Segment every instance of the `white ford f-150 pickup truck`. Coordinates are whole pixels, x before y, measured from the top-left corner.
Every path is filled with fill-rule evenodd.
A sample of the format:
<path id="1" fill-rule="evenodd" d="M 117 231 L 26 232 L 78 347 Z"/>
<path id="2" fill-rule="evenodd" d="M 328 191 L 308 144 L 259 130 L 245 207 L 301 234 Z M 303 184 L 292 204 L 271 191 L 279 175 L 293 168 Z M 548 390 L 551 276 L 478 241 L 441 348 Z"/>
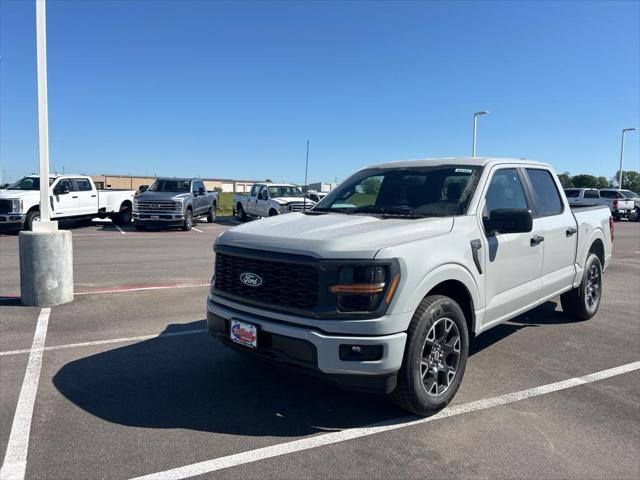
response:
<path id="1" fill-rule="evenodd" d="M 82 175 L 50 175 L 49 180 L 51 218 L 55 220 L 64 219 L 81 219 L 98 217 L 111 219 L 116 225 L 124 225 L 130 223 L 132 218 L 131 213 L 133 199 L 135 194 L 134 190 L 106 190 L 98 191 L 91 177 Z M 4 190 L 0 191 L 0 226 L 11 226 L 31 230 L 32 223 L 40 220 L 40 178 L 34 175 L 24 177 L 14 184 Z"/>
<path id="2" fill-rule="evenodd" d="M 296 367 L 348 388 L 389 394 L 401 408 L 420 415 L 429 415 L 449 404 L 462 380 L 472 337 L 560 295 L 564 313 L 585 320 L 596 314 L 602 297 L 602 275 L 611 258 L 613 223 L 606 205 L 571 210 L 554 170 L 547 164 L 524 160 L 489 158 L 445 158 L 387 163 L 363 169 L 348 179 L 309 211 L 280 216 L 231 228 L 215 241 L 215 269 L 207 304 L 208 331 L 227 345 L 269 361 Z"/>
<path id="3" fill-rule="evenodd" d="M 247 216 L 260 217 L 269 217 L 285 213 L 304 211 L 313 207 L 317 203 L 305 197 L 301 189 L 297 186 L 290 184 L 257 183 L 252 186 L 249 194 L 234 194 L 233 199 L 233 214 L 243 221 L 247 219 Z"/>

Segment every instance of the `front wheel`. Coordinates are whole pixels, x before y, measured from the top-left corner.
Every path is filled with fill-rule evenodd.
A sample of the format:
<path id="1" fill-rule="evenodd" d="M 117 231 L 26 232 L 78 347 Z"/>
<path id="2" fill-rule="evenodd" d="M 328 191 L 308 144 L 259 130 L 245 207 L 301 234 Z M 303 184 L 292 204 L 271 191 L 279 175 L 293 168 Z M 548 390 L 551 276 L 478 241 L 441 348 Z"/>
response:
<path id="1" fill-rule="evenodd" d="M 400 407 L 414 414 L 425 416 L 430 415 L 444 408 L 456 394 L 463 377 L 468 354 L 468 330 L 463 311 L 455 301 L 448 297 L 439 295 L 425 297 L 416 311 L 407 331 L 407 341 L 402 366 L 398 374 L 398 383 L 396 388 L 391 394 L 391 400 Z"/>
<path id="2" fill-rule="evenodd" d="M 39 222 L 41 218 L 40 213 L 38 210 L 34 210 L 27 213 L 24 225 L 24 229 L 30 231 L 33 229 L 33 223 Z"/>
<path id="3" fill-rule="evenodd" d="M 188 209 L 185 214 L 185 219 L 182 228 L 183 231 L 189 231 L 192 229 L 193 223 L 193 215 L 192 210 Z"/>
<path id="4" fill-rule="evenodd" d="M 594 253 L 590 253 L 586 262 L 581 284 L 577 287 L 561 295 L 561 303 L 563 311 L 569 316 L 581 320 L 587 320 L 594 316 L 598 309 L 601 300 L 602 288 L 602 266 L 599 257 Z"/>

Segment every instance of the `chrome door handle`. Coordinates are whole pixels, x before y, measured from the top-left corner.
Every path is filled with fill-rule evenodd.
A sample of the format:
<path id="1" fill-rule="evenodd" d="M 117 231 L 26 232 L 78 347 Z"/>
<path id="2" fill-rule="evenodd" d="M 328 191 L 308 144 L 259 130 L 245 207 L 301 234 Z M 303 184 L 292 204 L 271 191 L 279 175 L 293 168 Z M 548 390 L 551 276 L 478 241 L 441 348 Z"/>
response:
<path id="1" fill-rule="evenodd" d="M 574 227 L 568 227 L 566 231 L 566 236 L 569 237 L 573 235 L 577 232 L 577 229 Z"/>
<path id="2" fill-rule="evenodd" d="M 544 237 L 539 235 L 535 235 L 535 236 L 531 238 L 530 243 L 531 246 L 535 246 L 538 245 L 544 241 Z"/>

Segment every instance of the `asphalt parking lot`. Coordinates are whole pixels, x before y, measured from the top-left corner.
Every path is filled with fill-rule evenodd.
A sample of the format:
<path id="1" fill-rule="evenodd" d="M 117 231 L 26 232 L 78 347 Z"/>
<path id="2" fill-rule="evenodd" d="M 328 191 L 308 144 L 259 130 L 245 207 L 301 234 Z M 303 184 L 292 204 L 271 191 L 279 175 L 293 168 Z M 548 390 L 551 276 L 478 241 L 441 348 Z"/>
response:
<path id="1" fill-rule="evenodd" d="M 72 479 L 99 478 L 314 478 L 640 478 L 640 223 L 617 222 L 613 260 L 605 276 L 604 298 L 596 318 L 580 323 L 564 317 L 557 299 L 475 338 L 463 383 L 451 406 L 428 420 L 410 417 L 381 398 L 336 390 L 316 380 L 254 362 L 231 351 L 205 333 L 205 302 L 213 264 L 212 241 L 235 221 L 223 217 L 214 224 L 198 223 L 193 231 L 141 232 L 104 223 L 73 227 L 76 301 L 44 310 L 19 306 L 18 236 L 0 236 L 0 452 L 7 477 L 25 461 L 26 478 Z"/>

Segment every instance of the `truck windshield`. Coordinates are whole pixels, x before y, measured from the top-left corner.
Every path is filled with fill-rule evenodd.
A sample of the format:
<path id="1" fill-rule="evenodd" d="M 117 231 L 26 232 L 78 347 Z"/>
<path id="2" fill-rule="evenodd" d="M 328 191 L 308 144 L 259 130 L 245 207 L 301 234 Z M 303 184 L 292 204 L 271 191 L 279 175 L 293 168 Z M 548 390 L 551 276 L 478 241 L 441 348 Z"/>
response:
<path id="1" fill-rule="evenodd" d="M 268 187 L 270 198 L 278 197 L 302 197 L 303 193 L 299 187 L 291 186 L 270 186 Z"/>
<path id="2" fill-rule="evenodd" d="M 40 190 L 40 182 L 39 177 L 24 177 L 9 187 L 8 186 L 8 190 Z M 54 178 L 49 178 L 49 187 L 54 182 Z"/>
<path id="3" fill-rule="evenodd" d="M 621 190 L 620 192 L 624 197 L 629 198 L 640 198 L 640 196 L 634 192 L 633 192 L 629 190 Z"/>
<path id="4" fill-rule="evenodd" d="M 158 178 L 148 189 L 148 191 L 165 192 L 175 192 L 186 193 L 190 192 L 191 182 L 187 180 L 160 179 Z"/>
<path id="5" fill-rule="evenodd" d="M 347 214 L 380 214 L 384 216 L 427 217 L 461 215 L 465 214 L 476 187 L 482 168 L 475 166 L 442 165 L 431 167 L 413 167 L 384 169 L 376 168 L 364 170 L 355 174 L 327 196 L 311 212 L 337 212 Z"/>

